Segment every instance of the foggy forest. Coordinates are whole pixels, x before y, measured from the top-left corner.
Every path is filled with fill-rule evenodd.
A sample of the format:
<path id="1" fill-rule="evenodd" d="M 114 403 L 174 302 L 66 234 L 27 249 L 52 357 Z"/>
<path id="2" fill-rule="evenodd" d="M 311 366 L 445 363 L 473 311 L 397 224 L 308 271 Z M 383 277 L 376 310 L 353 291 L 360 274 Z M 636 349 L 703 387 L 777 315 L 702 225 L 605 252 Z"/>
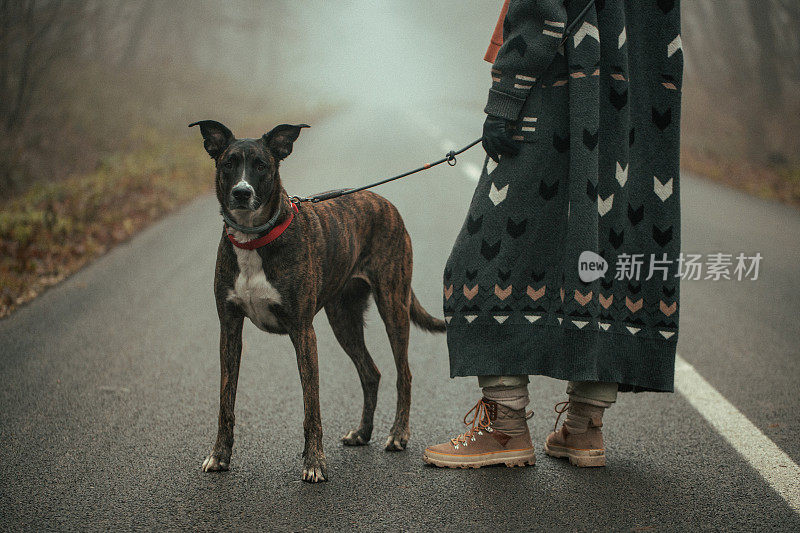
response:
<path id="1" fill-rule="evenodd" d="M 0 120 L 4 129 L 0 185 L 4 197 L 42 178 L 52 179 L 93 167 L 101 153 L 115 148 L 133 124 L 175 129 L 188 108 L 202 109 L 216 96 L 238 92 L 249 97 L 266 76 L 280 75 L 283 62 L 302 62 L 307 51 L 290 46 L 290 40 L 305 41 L 299 18 L 308 16 L 306 3 L 282 1 L 244 2 L 125 0 L 84 1 L 2 0 L 0 7 Z M 686 60 L 684 118 L 684 144 L 687 150 L 727 157 L 743 157 L 753 163 L 783 166 L 795 163 L 800 143 L 800 3 L 790 0 L 687 0 L 682 6 Z M 244 64 L 227 61 L 232 34 L 242 43 L 260 42 L 258 58 L 249 57 Z M 486 33 L 493 21 L 457 21 L 458 13 L 450 16 L 460 32 Z M 280 99 L 280 92 L 299 89 L 286 81 L 270 85 L 268 99 Z M 194 97 L 190 103 L 178 97 L 188 92 Z M 254 112 L 245 105 L 240 111 L 242 115 Z M 239 73 L 248 72 L 243 85 Z M 257 107 L 257 100 L 243 101 Z M 72 157 L 79 148 L 82 157 Z"/>

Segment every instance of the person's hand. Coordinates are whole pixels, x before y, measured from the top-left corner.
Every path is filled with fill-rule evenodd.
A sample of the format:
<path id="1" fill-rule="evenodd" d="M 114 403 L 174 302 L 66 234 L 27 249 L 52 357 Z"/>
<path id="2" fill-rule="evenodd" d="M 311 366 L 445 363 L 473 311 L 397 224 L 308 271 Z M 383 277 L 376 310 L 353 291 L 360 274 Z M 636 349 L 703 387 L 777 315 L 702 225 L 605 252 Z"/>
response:
<path id="1" fill-rule="evenodd" d="M 483 126 L 482 145 L 490 158 L 499 163 L 499 155 L 514 156 L 519 152 L 519 146 L 517 142 L 512 140 L 507 119 L 500 118 L 488 114 Z"/>

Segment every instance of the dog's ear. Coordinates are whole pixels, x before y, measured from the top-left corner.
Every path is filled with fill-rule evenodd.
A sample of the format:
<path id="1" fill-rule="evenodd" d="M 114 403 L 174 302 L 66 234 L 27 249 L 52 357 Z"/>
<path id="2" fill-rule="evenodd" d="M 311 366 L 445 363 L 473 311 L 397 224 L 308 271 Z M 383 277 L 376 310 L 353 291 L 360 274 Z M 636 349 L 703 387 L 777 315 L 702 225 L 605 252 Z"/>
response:
<path id="1" fill-rule="evenodd" d="M 304 124 L 294 125 L 282 124 L 277 126 L 267 133 L 262 136 L 262 140 L 266 146 L 270 151 L 279 161 L 291 154 L 293 147 L 293 142 L 297 139 L 302 128 L 306 128 L 311 126 Z"/>
<path id="2" fill-rule="evenodd" d="M 204 147 L 210 156 L 215 159 L 223 152 L 234 139 L 232 132 L 224 125 L 218 122 L 210 120 L 204 120 L 189 124 L 189 127 L 199 125 L 204 141 Z"/>

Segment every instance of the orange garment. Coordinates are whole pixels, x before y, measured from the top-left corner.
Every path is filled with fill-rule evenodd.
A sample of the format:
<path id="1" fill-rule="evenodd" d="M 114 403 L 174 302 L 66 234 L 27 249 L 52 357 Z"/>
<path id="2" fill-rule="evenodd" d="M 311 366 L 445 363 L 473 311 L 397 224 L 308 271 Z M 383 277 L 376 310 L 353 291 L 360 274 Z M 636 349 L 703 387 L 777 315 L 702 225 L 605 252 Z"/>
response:
<path id="1" fill-rule="evenodd" d="M 509 0 L 505 0 L 501 9 L 500 15 L 491 38 L 490 40 L 490 44 L 484 56 L 484 60 L 493 64 L 499 50 L 503 43 L 503 23 L 509 7 Z"/>

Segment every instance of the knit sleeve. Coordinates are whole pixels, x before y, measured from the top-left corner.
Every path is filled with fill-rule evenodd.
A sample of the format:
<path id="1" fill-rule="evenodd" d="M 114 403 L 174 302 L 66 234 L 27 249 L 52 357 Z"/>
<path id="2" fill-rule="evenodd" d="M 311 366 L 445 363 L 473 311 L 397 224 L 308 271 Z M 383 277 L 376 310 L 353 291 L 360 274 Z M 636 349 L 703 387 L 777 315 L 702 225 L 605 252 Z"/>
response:
<path id="1" fill-rule="evenodd" d="M 487 114 L 511 120 L 516 120 L 531 88 L 556 55 L 565 30 L 567 16 L 564 0 L 510 0 L 509 7 L 503 25 L 503 43 L 499 50 L 491 71 L 493 84 L 490 90 L 487 104 L 484 110 Z"/>

